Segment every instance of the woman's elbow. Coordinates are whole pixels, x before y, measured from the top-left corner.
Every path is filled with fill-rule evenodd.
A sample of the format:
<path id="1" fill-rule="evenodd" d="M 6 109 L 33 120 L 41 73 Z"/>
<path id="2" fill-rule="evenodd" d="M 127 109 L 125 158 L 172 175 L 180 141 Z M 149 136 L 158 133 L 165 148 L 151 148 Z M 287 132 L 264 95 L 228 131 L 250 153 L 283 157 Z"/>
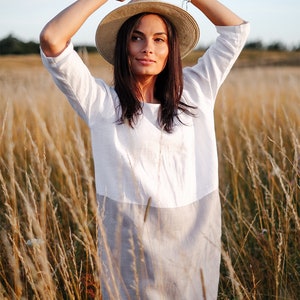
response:
<path id="1" fill-rule="evenodd" d="M 54 57 L 59 55 L 66 47 L 68 43 L 66 42 L 60 42 L 55 39 L 55 35 L 51 33 L 49 29 L 48 29 L 46 25 L 41 32 L 39 38 L 40 42 L 40 46 L 44 54 L 49 57 Z"/>

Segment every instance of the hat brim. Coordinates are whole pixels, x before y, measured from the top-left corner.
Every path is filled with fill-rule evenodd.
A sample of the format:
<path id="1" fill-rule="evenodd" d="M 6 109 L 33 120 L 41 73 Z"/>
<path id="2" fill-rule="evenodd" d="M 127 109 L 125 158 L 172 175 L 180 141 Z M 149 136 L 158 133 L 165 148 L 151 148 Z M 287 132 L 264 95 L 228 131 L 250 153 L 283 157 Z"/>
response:
<path id="1" fill-rule="evenodd" d="M 187 12 L 178 6 L 163 2 L 153 1 L 147 1 L 131 2 L 112 11 L 104 17 L 98 26 L 96 33 L 95 40 L 97 49 L 104 59 L 111 64 L 114 64 L 114 52 L 117 34 L 120 28 L 125 21 L 132 16 L 141 13 L 146 12 L 159 14 L 165 17 L 172 22 L 176 29 L 178 34 L 181 58 L 185 57 L 190 51 L 194 49 L 198 42 L 200 35 L 199 26 L 193 17 Z"/>

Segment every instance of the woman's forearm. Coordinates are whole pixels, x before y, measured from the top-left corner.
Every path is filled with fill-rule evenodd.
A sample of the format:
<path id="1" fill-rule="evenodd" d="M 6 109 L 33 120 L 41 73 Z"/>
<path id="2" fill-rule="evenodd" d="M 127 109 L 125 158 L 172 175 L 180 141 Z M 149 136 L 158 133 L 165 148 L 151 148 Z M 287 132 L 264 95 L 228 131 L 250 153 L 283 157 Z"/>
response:
<path id="1" fill-rule="evenodd" d="M 47 56 L 56 56 L 62 52 L 66 47 L 68 43 L 72 37 L 79 29 L 89 16 L 105 3 L 108 0 L 78 0 L 62 11 L 51 20 L 47 23 L 41 32 L 40 37 L 40 44 L 43 51 Z"/>
<path id="2" fill-rule="evenodd" d="M 220 26 L 233 26 L 242 24 L 245 21 L 242 19 L 221 3 L 216 0 L 192 0 L 191 2 L 199 9 L 200 9 L 205 16 L 215 25 Z"/>

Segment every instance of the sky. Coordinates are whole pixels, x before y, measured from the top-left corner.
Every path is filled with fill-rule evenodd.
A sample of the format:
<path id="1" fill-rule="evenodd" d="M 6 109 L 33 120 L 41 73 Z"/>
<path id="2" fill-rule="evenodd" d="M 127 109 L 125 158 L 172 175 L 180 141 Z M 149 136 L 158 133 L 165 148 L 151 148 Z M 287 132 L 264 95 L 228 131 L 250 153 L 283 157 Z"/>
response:
<path id="1" fill-rule="evenodd" d="M 220 0 L 220 1 L 231 9 L 241 17 L 251 23 L 251 31 L 248 42 L 261 40 L 265 46 L 275 42 L 281 42 L 289 47 L 300 46 L 300 0 Z M 6 37 L 10 34 L 24 41 L 33 41 L 38 42 L 39 33 L 45 24 L 53 17 L 63 9 L 75 1 L 73 0 L 0 0 L 0 40 Z M 90 17 L 76 34 L 73 39 L 74 44 L 94 45 L 94 37 L 97 26 L 100 20 L 111 10 L 127 2 L 121 3 L 115 0 L 110 0 Z M 188 10 L 198 22 L 200 26 L 201 34 L 199 46 L 205 47 L 211 44 L 214 40 L 216 35 L 214 26 L 206 19 L 204 15 L 191 4 L 188 4 Z M 182 7 L 182 0 L 164 0 Z"/>

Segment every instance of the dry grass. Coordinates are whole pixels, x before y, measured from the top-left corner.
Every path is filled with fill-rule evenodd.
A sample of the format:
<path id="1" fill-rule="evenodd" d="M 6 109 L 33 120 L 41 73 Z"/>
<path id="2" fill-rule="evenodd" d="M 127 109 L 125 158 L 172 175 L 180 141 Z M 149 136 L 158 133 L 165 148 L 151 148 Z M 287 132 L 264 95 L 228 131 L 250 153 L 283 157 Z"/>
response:
<path id="1" fill-rule="evenodd" d="M 229 255 L 234 271 L 235 283 L 239 288 L 243 299 L 299 299 L 300 265 L 300 221 L 299 217 L 300 177 L 300 68 L 268 68 L 244 69 L 234 70 L 221 90 L 216 110 L 216 117 L 220 165 L 220 180 L 223 208 L 223 237 L 224 247 Z M 226 259 L 222 274 L 221 289 L 227 297 L 227 288 L 233 284 L 231 277 L 226 280 Z"/>
<path id="2" fill-rule="evenodd" d="M 90 299 L 98 290 L 97 274 L 100 270 L 96 246 L 96 215 L 92 160 L 88 130 L 81 120 L 76 116 L 41 65 L 38 57 L 0 57 L 0 233 L 0 299 Z M 219 299 L 300 299 L 300 231 L 299 208 L 300 192 L 300 68 L 279 67 L 234 69 L 220 92 L 216 107 L 216 124 L 220 163 L 220 189 L 223 208 L 223 241 L 221 275 Z M 89 62 L 93 74 L 105 76 L 107 81 L 111 80 L 109 69 L 100 59 L 90 55 Z"/>

